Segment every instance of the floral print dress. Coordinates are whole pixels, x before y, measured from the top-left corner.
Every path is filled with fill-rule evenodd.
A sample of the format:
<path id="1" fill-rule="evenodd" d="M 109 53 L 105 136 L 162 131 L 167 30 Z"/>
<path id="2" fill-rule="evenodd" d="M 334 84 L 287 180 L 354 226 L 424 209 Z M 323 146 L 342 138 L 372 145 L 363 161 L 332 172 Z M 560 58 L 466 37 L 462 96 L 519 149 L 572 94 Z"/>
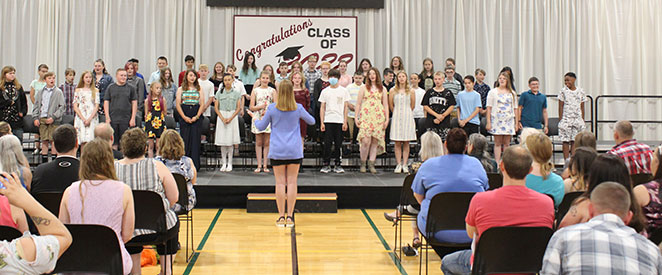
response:
<path id="1" fill-rule="evenodd" d="M 81 114 L 86 118 L 92 115 L 95 110 L 95 106 L 100 103 L 99 95 L 97 92 L 94 96 L 90 89 L 81 89 L 76 91 L 74 95 L 73 103 L 78 104 L 78 108 Z M 80 144 L 92 141 L 94 138 L 94 130 L 98 123 L 98 116 L 94 116 L 88 127 L 86 127 L 83 120 L 76 114 L 74 122 L 74 126 L 76 129 L 78 137 L 78 140 Z"/>
<path id="2" fill-rule="evenodd" d="M 160 138 L 163 131 L 164 125 L 164 119 L 165 114 L 161 108 L 160 102 L 158 98 L 154 98 L 151 103 L 150 111 L 147 115 L 145 121 L 145 125 L 144 129 L 147 134 L 148 138 Z"/>
<path id="3" fill-rule="evenodd" d="M 505 93 L 503 94 L 499 93 L 497 89 L 493 89 L 490 93 L 494 93 L 492 102 L 490 98 L 488 94 L 488 105 L 486 106 L 492 107 L 491 116 L 491 130 L 488 132 L 493 135 L 515 135 L 515 110 L 516 108 L 514 104 L 516 101 L 514 97 L 511 93 Z"/>
<path id="4" fill-rule="evenodd" d="M 378 155 L 385 152 L 385 132 L 384 123 L 386 119 L 384 112 L 384 106 L 382 100 L 383 90 L 371 89 L 370 90 L 366 89 L 361 106 L 359 121 L 360 129 L 357 138 L 359 142 L 364 138 L 374 138 L 378 140 L 377 153 Z"/>

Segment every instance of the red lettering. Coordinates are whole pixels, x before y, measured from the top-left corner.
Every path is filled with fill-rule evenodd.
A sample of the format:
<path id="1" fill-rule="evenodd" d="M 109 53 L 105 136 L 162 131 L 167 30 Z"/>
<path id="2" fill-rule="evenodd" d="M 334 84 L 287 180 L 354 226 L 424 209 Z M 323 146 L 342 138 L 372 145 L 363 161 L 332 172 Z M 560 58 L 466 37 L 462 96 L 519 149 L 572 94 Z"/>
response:
<path id="1" fill-rule="evenodd" d="M 335 53 L 329 53 L 323 56 L 321 60 L 322 62 L 326 61 L 332 64 L 336 61 L 337 57 L 337 54 Z"/>
<path id="2" fill-rule="evenodd" d="M 241 49 L 237 49 L 236 54 L 236 59 L 239 61 L 243 61 L 244 56 L 242 55 L 242 51 Z"/>

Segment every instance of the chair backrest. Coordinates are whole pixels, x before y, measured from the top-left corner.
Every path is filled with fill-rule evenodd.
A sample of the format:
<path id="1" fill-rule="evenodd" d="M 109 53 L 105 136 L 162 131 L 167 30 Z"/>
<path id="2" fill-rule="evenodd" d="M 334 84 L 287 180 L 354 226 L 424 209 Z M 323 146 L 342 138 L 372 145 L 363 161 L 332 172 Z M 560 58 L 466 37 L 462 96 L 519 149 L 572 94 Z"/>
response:
<path id="1" fill-rule="evenodd" d="M 511 273 L 537 273 L 541 270 L 544 253 L 548 243 L 553 233 L 553 229 L 546 227 L 492 227 L 483 232 L 476 246 L 472 271 L 472 274 Z"/>
<path id="2" fill-rule="evenodd" d="M 22 233 L 17 229 L 13 227 L 5 226 L 0 226 L 0 241 L 11 241 L 22 236 Z"/>
<path id="3" fill-rule="evenodd" d="M 63 194 L 62 192 L 43 192 L 41 193 L 34 194 L 34 198 L 42 205 L 57 217 L 59 214 L 60 207 Z"/>
<path id="4" fill-rule="evenodd" d="M 548 119 L 548 136 L 557 136 L 559 135 L 559 131 L 558 127 L 560 119 L 555 117 L 551 117 L 549 118 Z"/>
<path id="5" fill-rule="evenodd" d="M 571 206 L 573 201 L 584 193 L 584 192 L 579 191 L 577 192 L 570 192 L 564 195 L 564 197 L 559 206 L 556 215 L 556 221 L 558 225 L 567 213 L 569 210 Z"/>
<path id="6" fill-rule="evenodd" d="M 32 115 L 25 115 L 23 118 L 23 127 L 24 133 L 28 133 L 39 134 L 39 130 L 38 127 L 34 126 L 34 119 Z"/>
<path id="7" fill-rule="evenodd" d="M 75 119 L 74 115 L 63 115 L 62 118 L 61 124 L 68 124 L 73 126 L 74 124 L 74 119 Z"/>
<path id="8" fill-rule="evenodd" d="M 499 188 L 503 186 L 503 176 L 499 173 L 487 173 L 489 188 L 489 190 L 493 190 Z"/>
<path id="9" fill-rule="evenodd" d="M 436 232 L 442 230 L 462 230 L 466 229 L 465 220 L 471 200 L 476 193 L 471 192 L 444 192 L 436 195 L 432 198 L 429 205 L 426 226 L 426 234 L 428 240 L 432 240 L 432 235 Z"/>
<path id="10" fill-rule="evenodd" d="M 413 181 L 415 177 L 415 174 L 411 174 L 406 176 L 403 182 L 403 184 L 400 197 L 400 205 L 418 205 L 418 201 L 415 199 L 412 188 Z"/>
<path id="11" fill-rule="evenodd" d="M 641 174 L 634 174 L 630 176 L 632 184 L 633 187 L 638 185 L 641 184 L 650 182 L 652 179 L 652 174 L 647 173 L 643 173 Z"/>
<path id="12" fill-rule="evenodd" d="M 157 232 L 166 232 L 167 230 L 164 205 L 163 201 L 160 195 L 152 191 L 136 190 L 133 191 L 135 215 L 135 229 L 146 229 L 153 230 Z"/>
<path id="13" fill-rule="evenodd" d="M 172 116 L 165 116 L 165 125 L 167 129 L 175 129 L 176 127 L 176 121 L 174 117 Z"/>
<path id="14" fill-rule="evenodd" d="M 185 213 L 187 212 L 186 209 L 187 209 L 189 200 L 188 199 L 188 195 L 187 182 L 185 176 L 182 175 L 177 173 L 172 174 L 176 182 L 179 194 L 178 202 L 177 203 L 181 205 L 184 210 L 181 212 Z"/>
<path id="15" fill-rule="evenodd" d="M 123 274 L 123 261 L 118 238 L 114 231 L 110 228 L 102 225 L 86 224 L 67 224 L 66 226 L 73 238 L 72 244 L 62 255 L 58 260 L 53 273 L 78 272 L 96 272 L 114 275 L 115 274 Z"/>

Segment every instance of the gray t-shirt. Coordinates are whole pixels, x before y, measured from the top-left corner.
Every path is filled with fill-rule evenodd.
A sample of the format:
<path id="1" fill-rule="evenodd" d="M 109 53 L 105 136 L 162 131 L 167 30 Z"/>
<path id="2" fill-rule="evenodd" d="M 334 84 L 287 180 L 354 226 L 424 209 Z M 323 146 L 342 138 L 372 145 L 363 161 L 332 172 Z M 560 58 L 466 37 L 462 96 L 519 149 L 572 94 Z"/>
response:
<path id="1" fill-rule="evenodd" d="M 109 102 L 109 110 L 105 110 L 110 113 L 109 114 L 111 121 L 116 122 L 129 122 L 131 115 L 132 101 L 137 100 L 137 95 L 136 88 L 133 86 L 125 83 L 125 84 L 121 86 L 116 83 L 113 83 L 108 86 L 104 95 L 104 100 Z"/>

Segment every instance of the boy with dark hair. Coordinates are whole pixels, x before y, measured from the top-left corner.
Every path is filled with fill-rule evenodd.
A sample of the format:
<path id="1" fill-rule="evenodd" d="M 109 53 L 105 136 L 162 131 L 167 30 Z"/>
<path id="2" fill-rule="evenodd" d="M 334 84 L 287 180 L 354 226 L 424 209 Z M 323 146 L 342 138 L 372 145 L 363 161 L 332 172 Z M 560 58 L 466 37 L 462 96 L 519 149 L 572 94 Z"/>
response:
<path id="1" fill-rule="evenodd" d="M 447 89 L 452 92 L 455 97 L 457 98 L 458 93 L 462 90 L 464 89 L 462 83 L 461 85 L 461 80 L 458 81 L 455 77 L 456 73 L 455 72 L 455 68 L 452 66 L 447 66 L 445 69 L 445 76 L 443 84 L 444 89 Z M 460 78 L 461 79 L 461 75 Z"/>
<path id="2" fill-rule="evenodd" d="M 446 66 L 452 66 L 455 72 L 453 78 L 459 82 L 461 87 L 460 90 L 464 90 L 463 80 L 462 75 L 461 75 L 455 71 L 456 66 L 456 62 L 455 59 L 449 57 L 449 58 L 446 59 Z"/>
<path id="3" fill-rule="evenodd" d="M 310 55 L 307 61 L 308 67 L 307 69 L 303 71 L 304 76 L 306 80 L 306 88 L 310 90 L 314 89 L 314 86 L 317 80 L 322 77 L 322 73 L 320 70 L 316 69 L 316 65 L 318 61 L 318 59 L 317 55 Z"/>
<path id="4" fill-rule="evenodd" d="M 474 86 L 474 90 L 480 94 L 481 98 L 481 103 L 482 109 L 480 113 L 483 117 L 486 113 L 486 109 L 487 97 L 491 88 L 489 85 L 484 82 L 486 74 L 485 70 L 481 69 L 482 68 L 477 68 L 475 71 L 475 79 L 476 81 Z"/>
<path id="5" fill-rule="evenodd" d="M 52 142 L 52 134 L 55 129 L 61 122 L 65 109 L 64 96 L 61 90 L 55 86 L 55 74 L 52 72 L 47 72 L 44 76 L 46 86 L 42 89 L 38 91 L 36 96 L 32 114 L 34 119 L 34 125 L 39 128 L 39 132 L 41 140 L 41 152 L 42 162 L 48 162 L 48 149 Z M 55 147 L 51 146 L 51 155 L 56 155 Z"/>
<path id="6" fill-rule="evenodd" d="M 328 173 L 331 171 L 330 162 L 332 156 L 335 160 L 335 167 L 333 171 L 336 173 L 344 173 L 344 169 L 341 166 L 341 149 L 343 138 L 343 131 L 347 131 L 348 102 L 350 98 L 349 93 L 346 88 L 339 85 L 340 71 L 333 69 L 328 74 L 330 86 L 323 90 L 319 97 L 320 107 L 320 129 L 324 134 L 324 144 L 323 167 L 319 172 Z M 333 146 L 333 153 L 331 151 Z"/>
<path id="7" fill-rule="evenodd" d="M 475 91 L 473 90 L 474 82 L 474 77 L 468 74 L 464 79 L 465 87 L 466 89 L 458 94 L 457 99 L 457 106 L 459 115 L 458 120 L 459 127 L 463 129 L 469 137 L 472 133 L 479 133 L 480 129 L 480 122 L 478 115 L 481 109 L 480 95 Z"/>
<path id="8" fill-rule="evenodd" d="M 160 77 L 160 70 L 168 66 L 168 61 L 166 57 L 164 56 L 159 56 L 157 59 L 157 70 L 151 74 L 150 78 L 147 84 L 149 86 L 153 82 L 159 81 Z"/>
<path id="9" fill-rule="evenodd" d="M 65 115 L 74 115 L 73 105 L 74 93 L 76 86 L 74 82 L 74 78 L 76 73 L 74 69 L 68 68 L 65 71 L 65 83 L 61 84 L 59 88 L 63 92 L 65 103 Z"/>
<path id="10" fill-rule="evenodd" d="M 546 96 L 539 91 L 539 80 L 536 76 L 530 78 L 528 82 L 530 90 L 522 93 L 519 98 L 519 111 L 517 115 L 520 116 L 519 121 L 518 129 L 529 128 L 542 129 L 546 135 L 548 132 L 548 124 L 547 103 Z"/>
<path id="11" fill-rule="evenodd" d="M 67 123 L 56 128 L 52 135 L 54 147 L 57 152 L 57 158 L 53 161 L 47 163 L 43 163 L 38 166 L 34 172 L 30 192 L 34 194 L 45 192 L 62 192 L 74 182 L 79 180 L 78 172 L 80 163 L 76 157 L 76 153 L 78 148 L 78 143 L 76 129 Z"/>
<path id="12" fill-rule="evenodd" d="M 385 68 L 383 71 L 383 85 L 386 89 L 388 93 L 395 85 L 394 79 L 395 75 L 393 70 L 389 68 Z"/>
<path id="13" fill-rule="evenodd" d="M 181 87 L 183 82 L 183 81 L 186 71 L 194 69 L 195 62 L 195 58 L 191 55 L 187 55 L 184 60 L 186 68 L 184 71 L 180 72 L 178 79 L 179 87 Z"/>

